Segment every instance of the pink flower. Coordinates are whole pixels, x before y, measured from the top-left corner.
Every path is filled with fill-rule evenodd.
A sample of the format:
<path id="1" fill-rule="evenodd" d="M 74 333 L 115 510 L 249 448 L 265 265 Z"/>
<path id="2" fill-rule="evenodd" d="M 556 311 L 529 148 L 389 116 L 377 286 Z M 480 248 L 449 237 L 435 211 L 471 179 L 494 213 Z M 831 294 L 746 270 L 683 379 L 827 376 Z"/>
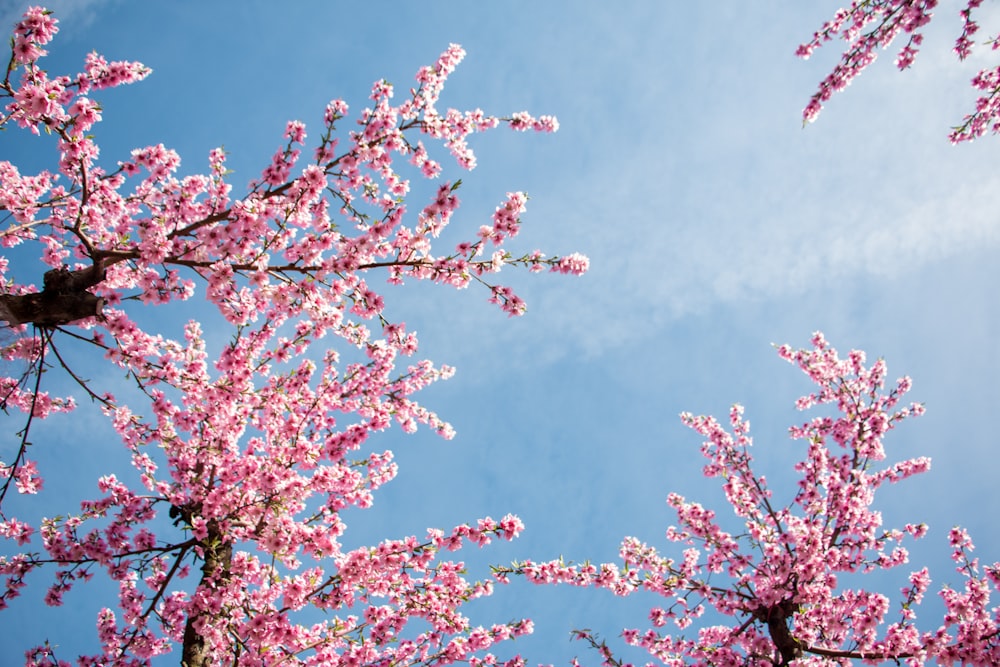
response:
<path id="1" fill-rule="evenodd" d="M 552 270 L 559 273 L 575 275 L 582 275 L 589 270 L 589 259 L 585 256 L 578 253 L 573 253 L 559 259 L 557 263 L 553 265 Z"/>
<path id="2" fill-rule="evenodd" d="M 160 143 L 137 149 L 110 174 L 101 170 L 94 128 L 104 115 L 90 92 L 138 81 L 150 72 L 142 64 L 87 55 L 82 75 L 49 77 L 36 63 L 56 28 L 49 14 L 32 7 L 16 29 L 13 44 L 9 120 L 53 131 L 56 172 L 22 177 L 12 165 L 0 161 L 0 204 L 20 233 L 0 238 L 0 244 L 18 244 L 61 272 L 94 271 L 86 290 L 104 301 L 100 315 L 71 322 L 138 390 L 128 405 L 87 379 L 137 475 L 100 477 L 97 498 L 81 501 L 78 513 L 33 524 L 0 516 L 0 535 L 23 547 L 38 535 L 37 551 L 0 557 L 0 607 L 17 595 L 29 570 L 53 566 L 55 580 L 45 599 L 57 605 L 71 588 L 101 570 L 118 584 L 117 614 L 106 608 L 98 614 L 99 655 L 80 657 L 81 665 L 147 661 L 196 636 L 211 664 L 307 654 L 315 664 L 410 664 L 448 655 L 461 660 L 533 629 L 528 619 L 473 628 L 461 609 L 465 602 L 492 594 L 494 581 L 467 582 L 463 563 L 442 558 L 442 552 L 516 537 L 524 527 L 517 517 L 487 518 L 442 532 L 343 551 L 344 510 L 371 506 L 376 491 L 399 472 L 392 454 L 366 451 L 371 434 L 397 425 L 406 433 L 424 427 L 450 439 L 455 429 L 417 401 L 417 392 L 455 372 L 416 357 L 418 337 L 390 317 L 390 296 L 373 277 L 384 274 L 391 284 L 424 279 L 462 288 L 483 283 L 487 297 L 511 316 L 524 313 L 527 305 L 511 288 L 486 282 L 492 273 L 517 267 L 575 273 L 587 267 L 582 255 L 547 261 L 540 251 L 516 257 L 503 244 L 520 232 L 527 196 L 511 191 L 484 226 L 451 231 L 461 182 L 450 177 L 415 208 L 397 160 L 410 160 L 427 179 L 441 177 L 447 167 L 431 159 L 425 142 L 436 141 L 451 153 L 459 169 L 476 166 L 468 135 L 493 129 L 501 120 L 478 109 L 438 111 L 433 107 L 464 51 L 455 44 L 417 75 L 420 85 L 394 106 L 395 90 L 383 80 L 373 87 L 373 105 L 344 131 L 336 126 L 349 110 L 341 100 L 329 103 L 308 164 L 297 169 L 309 136 L 303 123 L 292 120 L 262 175 L 243 192 L 230 181 L 224 150 L 210 151 L 206 174 L 181 169 L 180 156 Z M 134 319 L 137 305 L 155 306 L 203 295 L 219 316 L 210 328 L 190 321 L 177 341 Z M 8 377 L 5 401 L 37 420 L 74 407 L 73 401 L 26 389 Z M 538 577 L 596 579 L 619 594 L 638 585 L 612 569 L 552 567 Z M 0 470 L 22 494 L 37 492 L 43 484 L 35 463 L 22 457 Z M 521 114 L 510 122 L 519 129 L 556 130 L 555 118 Z M 29 336 L 7 349 L 25 359 L 38 359 L 44 338 Z M 295 612 L 307 605 L 332 616 L 334 625 L 301 623 Z M 17 283 L 0 259 L 9 294 L 38 292 L 34 285 Z M 444 254 L 434 244 L 447 235 Z M 498 664 L 488 654 L 479 664 Z"/>

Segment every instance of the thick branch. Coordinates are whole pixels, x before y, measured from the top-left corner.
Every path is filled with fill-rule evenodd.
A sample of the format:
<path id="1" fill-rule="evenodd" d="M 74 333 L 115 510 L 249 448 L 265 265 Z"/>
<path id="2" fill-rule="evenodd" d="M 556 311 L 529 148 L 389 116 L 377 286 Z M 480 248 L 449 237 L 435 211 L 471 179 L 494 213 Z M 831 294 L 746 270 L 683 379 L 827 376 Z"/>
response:
<path id="1" fill-rule="evenodd" d="M 48 271 L 43 276 L 43 291 L 20 295 L 0 294 L 0 319 L 6 320 L 11 327 L 30 323 L 42 327 L 53 327 L 100 315 L 103 308 L 103 299 L 85 290 L 100 283 L 105 276 L 102 264 L 96 264 L 72 272 L 65 267 Z"/>
<path id="2" fill-rule="evenodd" d="M 88 292 L 57 294 L 44 292 L 21 295 L 0 295 L 0 318 L 4 319 L 12 326 L 31 323 L 41 327 L 51 327 L 63 325 L 101 314 L 104 300 Z"/>

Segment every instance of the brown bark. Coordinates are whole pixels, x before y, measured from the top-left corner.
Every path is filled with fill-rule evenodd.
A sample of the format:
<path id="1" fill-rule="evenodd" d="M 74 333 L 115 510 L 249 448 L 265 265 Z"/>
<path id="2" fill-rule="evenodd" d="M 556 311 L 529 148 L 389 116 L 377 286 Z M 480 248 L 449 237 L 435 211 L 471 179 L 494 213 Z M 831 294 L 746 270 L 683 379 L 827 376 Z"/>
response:
<path id="1" fill-rule="evenodd" d="M 42 327 L 52 327 L 99 315 L 103 307 L 103 299 L 88 292 L 58 294 L 44 292 L 19 295 L 0 295 L 0 319 L 6 320 L 10 326 L 30 323 Z"/>
<path id="2" fill-rule="evenodd" d="M 33 324 L 43 327 L 53 327 L 100 315 L 105 301 L 86 290 L 100 283 L 105 276 L 101 265 L 96 264 L 73 272 L 65 267 L 48 271 L 43 275 L 43 291 L 20 295 L 0 294 L 0 319 L 6 320 L 10 326 Z"/>
<path id="3" fill-rule="evenodd" d="M 73 271 L 64 266 L 58 269 L 53 269 L 46 272 L 43 277 L 43 292 L 79 292 L 99 284 L 104 278 L 104 270 L 97 264 Z"/>
<path id="4" fill-rule="evenodd" d="M 778 664 L 782 666 L 788 665 L 794 660 L 802 656 L 802 646 L 791 634 L 788 625 L 788 620 L 798 607 L 788 600 L 780 604 L 757 613 L 767 624 L 770 636 L 777 650 L 781 660 Z"/>
<path id="5" fill-rule="evenodd" d="M 233 550 L 232 545 L 226 541 L 217 523 L 213 520 L 208 522 L 208 535 L 202 543 L 204 559 L 198 590 L 223 586 L 230 580 Z M 210 658 L 211 648 L 203 635 L 196 629 L 195 624 L 202 618 L 202 614 L 189 614 L 184 630 L 181 667 L 210 667 L 212 663 Z"/>

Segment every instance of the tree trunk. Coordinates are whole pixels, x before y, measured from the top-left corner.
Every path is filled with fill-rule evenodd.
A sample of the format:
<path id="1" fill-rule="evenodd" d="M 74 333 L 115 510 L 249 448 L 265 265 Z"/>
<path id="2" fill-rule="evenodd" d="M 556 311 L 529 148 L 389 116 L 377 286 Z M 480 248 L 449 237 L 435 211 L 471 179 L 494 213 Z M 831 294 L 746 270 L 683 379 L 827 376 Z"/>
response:
<path id="1" fill-rule="evenodd" d="M 201 545 L 204 553 L 204 562 L 202 568 L 202 575 L 198 588 L 198 592 L 205 588 L 218 588 L 226 585 L 230 578 L 233 552 L 232 545 L 226 541 L 216 521 L 212 520 L 208 524 L 208 535 Z M 209 614 L 189 613 L 184 630 L 181 667 L 211 667 L 213 663 L 210 658 L 211 648 L 204 637 L 195 627 L 196 622 Z M 207 622 L 212 622 L 212 618 L 206 618 Z"/>
<path id="2" fill-rule="evenodd" d="M 764 616 L 772 640 L 782 660 L 777 665 L 782 666 L 789 665 L 792 661 L 802 656 L 801 644 L 791 635 L 788 625 L 788 621 L 798 606 L 790 601 L 785 601 L 767 610 Z"/>

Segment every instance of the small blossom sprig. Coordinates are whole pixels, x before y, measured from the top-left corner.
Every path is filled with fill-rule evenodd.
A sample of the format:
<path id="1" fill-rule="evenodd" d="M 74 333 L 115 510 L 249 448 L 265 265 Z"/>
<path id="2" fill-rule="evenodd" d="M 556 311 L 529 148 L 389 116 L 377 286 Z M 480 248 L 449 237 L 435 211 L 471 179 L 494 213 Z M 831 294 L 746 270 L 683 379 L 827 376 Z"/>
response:
<path id="1" fill-rule="evenodd" d="M 912 65 L 923 42 L 922 29 L 933 19 L 938 0 L 854 0 L 849 7 L 841 9 L 813 35 L 812 39 L 798 47 L 796 55 L 806 59 L 818 48 L 840 36 L 848 45 L 840 61 L 823 81 L 803 111 L 804 123 L 812 122 L 817 118 L 823 106 L 835 93 L 843 90 L 875 60 L 879 51 L 888 48 L 901 34 L 907 40 L 897 53 L 895 66 L 902 71 Z M 984 94 L 975 102 L 975 110 L 964 118 L 961 124 L 953 128 L 949 136 L 952 143 L 975 140 L 988 132 L 1000 133 L 1000 65 L 980 71 L 972 80 L 971 86 Z M 982 0 L 967 0 L 959 13 L 963 27 L 953 49 L 960 60 L 965 60 L 971 53 L 980 26 L 973 15 L 982 4 Z M 984 43 L 993 50 L 1000 48 L 1000 41 L 995 36 Z"/>
<path id="2" fill-rule="evenodd" d="M 750 426 L 738 404 L 731 409 L 727 427 L 711 417 L 682 414 L 682 421 L 704 437 L 705 476 L 719 479 L 735 519 L 736 532 L 728 532 L 714 511 L 672 492 L 666 501 L 677 513 L 678 525 L 667 528 L 666 538 L 683 546 L 680 556 L 670 557 L 634 538 L 625 538 L 620 551 L 623 564 L 520 561 L 493 570 L 501 582 L 516 574 L 538 584 L 560 583 L 606 589 L 622 597 L 642 590 L 666 598 L 667 604 L 651 608 L 649 629 L 627 629 L 621 634 L 627 644 L 644 649 L 661 664 L 711 666 L 755 664 L 776 666 L 844 664 L 848 662 L 994 666 L 1000 659 L 1000 615 L 989 600 L 1000 583 L 1000 563 L 984 569 L 968 555 L 973 545 L 965 531 L 955 528 L 949 537 L 965 586 L 963 594 L 946 587 L 940 592 L 947 611 L 938 630 L 920 630 L 915 613 L 931 583 L 927 568 L 914 571 L 901 592 L 898 621 L 890 619 L 891 597 L 858 584 L 866 575 L 899 567 L 909 562 L 903 539 L 924 537 L 928 526 L 910 523 L 901 529 L 886 528 L 873 505 L 877 488 L 929 470 L 930 460 L 920 456 L 887 465 L 883 438 L 901 421 L 924 413 L 921 404 L 901 404 L 912 383 L 904 376 L 886 391 L 886 365 L 881 359 L 868 366 L 863 352 L 853 350 L 843 359 L 817 332 L 809 349 L 777 348 L 780 356 L 799 367 L 819 388 L 795 402 L 800 410 L 826 405 L 835 409 L 834 416 L 819 416 L 789 430 L 793 439 L 804 442 L 804 457 L 794 466 L 799 478 L 793 499 L 785 505 L 778 504 L 766 479 L 752 470 Z M 610 648 L 589 629 L 576 634 L 598 651 L 605 667 L 623 667 Z"/>

